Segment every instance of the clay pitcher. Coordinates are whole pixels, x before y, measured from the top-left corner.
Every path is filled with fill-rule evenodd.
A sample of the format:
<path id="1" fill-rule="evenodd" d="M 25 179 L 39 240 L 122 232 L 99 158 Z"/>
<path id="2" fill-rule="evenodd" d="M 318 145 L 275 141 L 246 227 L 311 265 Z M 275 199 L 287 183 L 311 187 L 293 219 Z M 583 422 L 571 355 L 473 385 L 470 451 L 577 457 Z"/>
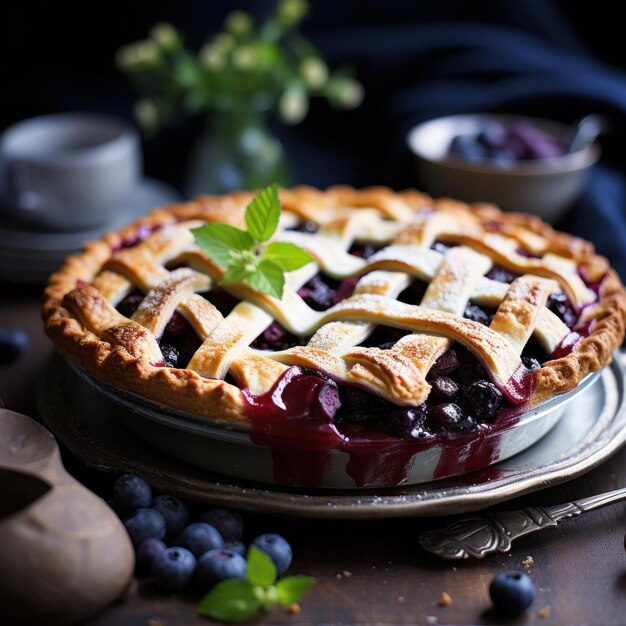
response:
<path id="1" fill-rule="evenodd" d="M 0 623 L 14 625 L 23 624 L 52 625 L 73 624 L 99 611 L 121 595 L 131 579 L 134 567 L 134 555 L 131 542 L 122 524 L 107 504 L 71 477 L 63 467 L 58 447 L 51 433 L 31 418 L 0 408 Z"/>

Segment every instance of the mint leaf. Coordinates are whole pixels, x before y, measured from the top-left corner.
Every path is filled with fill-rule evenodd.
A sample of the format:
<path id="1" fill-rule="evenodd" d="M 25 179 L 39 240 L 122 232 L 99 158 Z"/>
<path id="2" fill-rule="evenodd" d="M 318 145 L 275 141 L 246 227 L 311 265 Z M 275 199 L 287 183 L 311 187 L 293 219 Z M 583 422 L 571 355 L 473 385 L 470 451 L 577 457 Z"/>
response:
<path id="1" fill-rule="evenodd" d="M 282 271 L 292 271 L 300 268 L 314 260 L 311 255 L 295 244 L 286 242 L 272 242 L 266 247 L 263 259 L 271 261 L 277 265 Z"/>
<path id="2" fill-rule="evenodd" d="M 279 299 L 282 298 L 285 280 L 283 272 L 280 267 L 271 261 L 263 260 L 257 265 L 257 271 L 248 278 L 247 282 L 253 289 L 273 296 Z"/>
<path id="3" fill-rule="evenodd" d="M 271 585 L 275 582 L 277 574 L 276 566 L 271 558 L 264 552 L 253 545 L 249 549 L 247 557 L 247 579 L 249 583 L 254 586 L 261 586 L 266 587 Z"/>
<path id="4" fill-rule="evenodd" d="M 222 582 L 212 589 L 210 593 L 205 596 L 197 607 L 198 613 L 225 622 L 240 623 L 246 620 L 259 610 L 260 602 L 254 593 L 252 584 L 246 579 L 231 579 Z"/>
<path id="5" fill-rule="evenodd" d="M 277 228 L 281 207 L 276 183 L 262 190 L 255 196 L 246 209 L 245 216 L 245 220 L 248 232 L 257 242 L 263 242 L 269 240 Z"/>
<path id="6" fill-rule="evenodd" d="M 311 588 L 315 582 L 315 578 L 307 576 L 288 576 L 279 580 L 276 585 L 278 601 L 283 605 L 287 606 L 300 600 Z"/>
<path id="7" fill-rule="evenodd" d="M 197 242 L 200 237 L 202 242 L 209 240 L 227 247 L 233 250 L 240 251 L 253 249 L 254 241 L 249 233 L 234 226 L 228 224 L 214 223 L 209 223 L 197 228 L 191 230 Z"/>
<path id="8" fill-rule="evenodd" d="M 225 285 L 246 282 L 253 275 L 256 270 L 256 266 L 250 267 L 251 264 L 243 261 L 232 261 L 227 270 L 220 280 L 220 283 Z"/>

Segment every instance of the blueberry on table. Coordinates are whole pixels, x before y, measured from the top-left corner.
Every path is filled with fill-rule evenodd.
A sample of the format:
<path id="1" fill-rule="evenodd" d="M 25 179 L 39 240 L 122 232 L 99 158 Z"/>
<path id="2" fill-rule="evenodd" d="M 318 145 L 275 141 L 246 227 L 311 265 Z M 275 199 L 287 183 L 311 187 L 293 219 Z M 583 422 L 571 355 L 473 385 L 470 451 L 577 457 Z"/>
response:
<path id="1" fill-rule="evenodd" d="M 150 507 L 162 513 L 166 521 L 166 537 L 172 537 L 178 535 L 185 527 L 188 523 L 189 519 L 189 512 L 187 506 L 179 499 L 170 495 L 161 495 L 154 498 Z"/>
<path id="2" fill-rule="evenodd" d="M 277 572 L 278 576 L 282 575 L 290 566 L 292 559 L 292 549 L 289 543 L 280 535 L 273 533 L 261 534 L 250 543 L 264 552 L 273 560 L 277 568 Z"/>
<path id="3" fill-rule="evenodd" d="M 222 537 L 218 530 L 213 526 L 205 522 L 197 522 L 189 525 L 184 529 L 176 541 L 178 545 L 187 548 L 195 557 L 199 557 L 203 553 L 213 549 L 220 549 L 224 547 L 224 542 Z"/>
<path id="4" fill-rule="evenodd" d="M 134 515 L 130 517 L 123 522 L 133 544 L 138 546 L 147 539 L 154 538 L 161 540 L 164 539 L 166 531 L 166 523 L 165 519 L 161 513 L 153 509 L 147 508 L 141 508 L 136 511 Z"/>
<path id="5" fill-rule="evenodd" d="M 216 507 L 207 511 L 201 515 L 201 521 L 208 523 L 218 530 L 222 537 L 226 541 L 239 540 L 243 533 L 243 521 L 241 517 L 237 512 L 221 508 Z"/>
<path id="6" fill-rule="evenodd" d="M 533 603 L 536 593 L 535 586 L 532 580 L 527 574 L 520 572 L 505 572 L 497 575 L 493 580 L 490 585 L 489 591 L 491 599 L 497 612 L 503 616 L 508 617 L 514 617 L 520 615 Z"/>
<path id="7" fill-rule="evenodd" d="M 119 477 L 115 482 L 113 489 L 113 496 L 116 506 L 121 510 L 129 512 L 142 508 L 150 507 L 152 499 L 152 491 L 149 485 L 144 479 L 136 475 L 126 474 Z"/>
<path id="8" fill-rule="evenodd" d="M 151 570 L 151 575 L 155 584 L 171 592 L 178 592 L 182 591 L 189 586 L 196 567 L 196 559 L 190 551 L 183 547 L 171 547 L 166 549 L 156 556 L 152 563 Z"/>
<path id="9" fill-rule="evenodd" d="M 224 543 L 224 548 L 231 551 L 235 552 L 240 555 L 245 557 L 247 550 L 246 545 L 242 541 L 238 540 L 226 540 Z"/>
<path id="10" fill-rule="evenodd" d="M 197 588 L 202 591 L 207 591 L 220 582 L 228 579 L 237 578 L 245 578 L 247 570 L 247 563 L 245 558 L 236 552 L 226 549 L 215 549 L 204 553 L 198 559 L 194 575 L 194 583 Z"/>
<path id="11" fill-rule="evenodd" d="M 149 572 L 153 561 L 161 553 L 168 547 L 161 540 L 154 538 L 149 538 L 140 543 L 136 551 L 136 560 L 137 570 L 141 573 Z"/>
<path id="12" fill-rule="evenodd" d="M 0 330 L 0 365 L 9 364 L 18 358 L 22 352 L 24 352 L 28 346 L 29 342 L 28 335 L 24 332 L 20 330 Z"/>

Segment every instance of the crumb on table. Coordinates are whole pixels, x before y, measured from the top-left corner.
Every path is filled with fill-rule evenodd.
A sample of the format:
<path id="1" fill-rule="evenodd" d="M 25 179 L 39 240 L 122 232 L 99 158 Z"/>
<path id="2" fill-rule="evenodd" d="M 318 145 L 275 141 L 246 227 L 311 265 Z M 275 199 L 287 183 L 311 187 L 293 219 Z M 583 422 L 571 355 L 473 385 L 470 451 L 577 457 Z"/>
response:
<path id="1" fill-rule="evenodd" d="M 524 566 L 529 567 L 533 565 L 534 564 L 534 560 L 532 556 L 528 556 L 520 563 Z"/>
<path id="2" fill-rule="evenodd" d="M 295 614 L 299 614 L 301 610 L 300 604 L 296 603 L 292 603 L 286 607 L 286 612 L 293 615 Z"/>
<path id="3" fill-rule="evenodd" d="M 440 596 L 437 603 L 440 606 L 446 606 L 451 604 L 452 603 L 452 599 L 448 592 L 444 591 L 443 591 Z"/>
<path id="4" fill-rule="evenodd" d="M 539 618 L 543 618 L 544 619 L 548 617 L 550 613 L 550 606 L 546 606 L 539 610 L 537 614 Z"/>

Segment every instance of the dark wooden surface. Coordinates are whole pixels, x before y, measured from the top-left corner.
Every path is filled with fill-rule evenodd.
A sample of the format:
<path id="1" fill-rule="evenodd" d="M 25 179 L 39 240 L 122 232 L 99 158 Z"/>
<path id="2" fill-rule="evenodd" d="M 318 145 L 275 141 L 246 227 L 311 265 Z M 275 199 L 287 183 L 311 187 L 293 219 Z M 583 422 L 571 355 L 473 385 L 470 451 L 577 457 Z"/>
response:
<path id="1" fill-rule="evenodd" d="M 518 540 L 510 553 L 493 555 L 481 561 L 447 562 L 438 560 L 421 551 L 415 539 L 422 531 L 448 523 L 450 519 L 412 519 L 377 521 L 310 521 L 267 517 L 245 513 L 246 540 L 263 531 L 275 531 L 285 535 L 295 548 L 292 572 L 316 576 L 318 583 L 301 605 L 301 613 L 292 616 L 278 610 L 254 623 L 267 624 L 507 624 L 620 625 L 626 623 L 626 557 L 623 544 L 626 527 L 625 505 L 618 504 L 563 523 L 560 527 Z M 35 390 L 37 373 L 52 349 L 40 324 L 40 289 L 0 284 L 4 296 L 0 303 L 0 328 L 23 328 L 32 339 L 28 352 L 12 365 L 0 367 L 0 395 L 8 408 L 36 417 Z M 90 621 L 87 626 L 191 626 L 211 623 L 195 614 L 196 598 L 164 595 L 142 584 L 140 588 Z M 622 451 L 601 467 L 573 481 L 508 502 L 499 509 L 559 503 L 626 485 L 626 451 Z M 530 572 L 538 590 L 536 602 L 523 617 L 507 621 L 491 613 L 487 586 L 496 573 L 511 569 Z M 105 496 L 113 477 L 87 469 L 66 453 L 64 457 L 67 468 L 90 488 Z M 438 606 L 437 601 L 445 590 L 453 601 L 447 606 Z M 531 555 L 533 565 L 521 564 Z M 547 615 L 539 610 L 549 607 Z"/>

